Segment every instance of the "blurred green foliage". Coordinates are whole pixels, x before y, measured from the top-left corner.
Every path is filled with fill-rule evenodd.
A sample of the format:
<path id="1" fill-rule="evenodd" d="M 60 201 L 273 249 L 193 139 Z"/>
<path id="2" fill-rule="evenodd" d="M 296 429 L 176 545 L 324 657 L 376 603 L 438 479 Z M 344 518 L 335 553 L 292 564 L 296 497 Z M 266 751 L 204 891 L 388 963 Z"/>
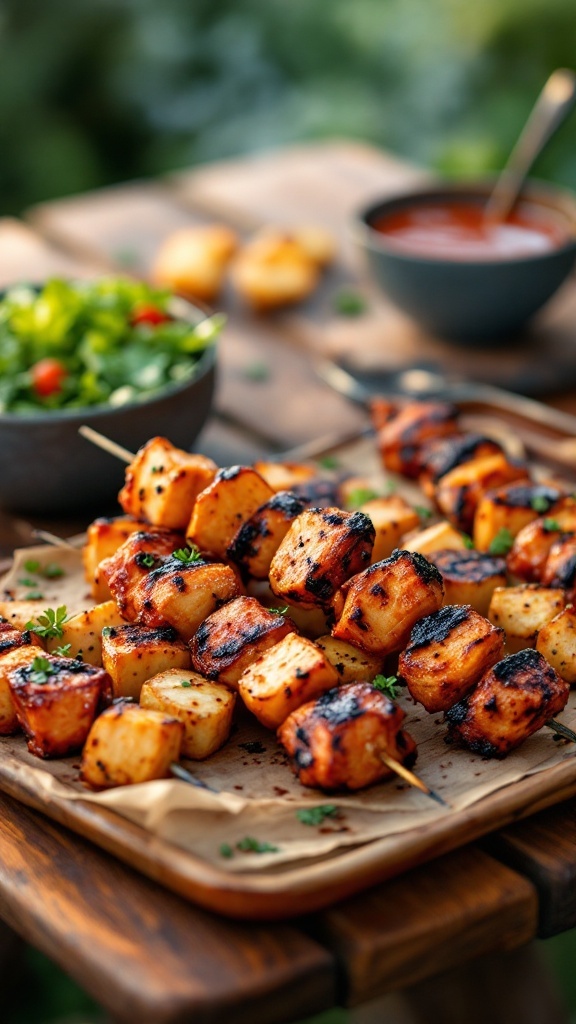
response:
<path id="1" fill-rule="evenodd" d="M 202 161 L 301 140 L 333 136 L 356 137 L 379 144 L 448 173 L 476 173 L 500 167 L 549 71 L 574 61 L 576 28 L 573 0 L 355 0 L 161 0 L 27 0 L 0 0 L 0 212 L 18 212 L 32 202 L 137 176 L 146 176 Z M 543 176 L 576 187 L 576 114 L 548 149 L 537 170 Z"/>

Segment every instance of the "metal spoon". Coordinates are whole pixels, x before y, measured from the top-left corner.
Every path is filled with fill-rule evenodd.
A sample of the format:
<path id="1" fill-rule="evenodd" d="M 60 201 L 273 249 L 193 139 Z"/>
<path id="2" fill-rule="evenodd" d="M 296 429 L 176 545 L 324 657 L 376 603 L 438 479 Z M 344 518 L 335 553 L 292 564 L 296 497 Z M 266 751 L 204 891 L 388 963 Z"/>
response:
<path id="1" fill-rule="evenodd" d="M 549 77 L 542 90 L 519 138 L 507 162 L 498 179 L 485 207 L 485 218 L 493 222 L 503 221 L 509 214 L 517 199 L 529 170 L 537 157 L 571 110 L 576 98 L 576 74 L 570 69 L 557 69 Z"/>

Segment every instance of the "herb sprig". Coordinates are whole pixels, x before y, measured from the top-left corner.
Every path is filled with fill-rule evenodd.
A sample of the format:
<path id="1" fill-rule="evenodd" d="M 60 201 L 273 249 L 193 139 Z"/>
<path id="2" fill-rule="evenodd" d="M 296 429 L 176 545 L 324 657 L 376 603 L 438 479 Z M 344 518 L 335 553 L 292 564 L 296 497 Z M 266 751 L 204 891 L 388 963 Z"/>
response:
<path id="1" fill-rule="evenodd" d="M 30 621 L 26 623 L 24 629 L 32 631 L 38 636 L 45 639 L 62 638 L 64 631 L 64 625 L 69 618 L 65 604 L 56 609 L 48 608 L 37 617 L 37 622 Z"/>
<path id="2" fill-rule="evenodd" d="M 382 674 L 378 674 L 372 681 L 371 685 L 388 696 L 392 699 L 396 699 L 399 688 L 399 684 L 396 676 L 392 675 L 387 677 Z"/>

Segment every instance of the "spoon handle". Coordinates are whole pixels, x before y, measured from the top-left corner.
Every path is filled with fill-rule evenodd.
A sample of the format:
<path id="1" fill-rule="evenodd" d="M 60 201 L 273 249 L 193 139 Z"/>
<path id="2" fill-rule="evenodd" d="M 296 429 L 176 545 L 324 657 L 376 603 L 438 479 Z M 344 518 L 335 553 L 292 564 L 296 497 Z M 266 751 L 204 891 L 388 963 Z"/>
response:
<path id="1" fill-rule="evenodd" d="M 571 69 L 557 69 L 549 77 L 540 94 L 527 122 L 503 170 L 485 207 L 485 217 L 489 220 L 496 222 L 504 220 L 510 212 L 518 196 L 527 175 L 536 158 L 563 121 L 571 109 L 576 98 L 576 75 Z"/>

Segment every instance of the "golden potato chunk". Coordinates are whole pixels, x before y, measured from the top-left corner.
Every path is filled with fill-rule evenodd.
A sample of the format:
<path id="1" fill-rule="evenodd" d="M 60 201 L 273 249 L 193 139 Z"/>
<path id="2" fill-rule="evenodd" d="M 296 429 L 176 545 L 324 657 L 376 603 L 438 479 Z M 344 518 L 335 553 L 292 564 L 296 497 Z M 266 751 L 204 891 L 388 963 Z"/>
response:
<path id="1" fill-rule="evenodd" d="M 145 682 L 141 692 L 140 707 L 154 709 L 174 717 L 183 723 L 185 730 L 180 756 L 202 761 L 218 750 L 227 741 L 231 728 L 236 695 L 225 686 L 208 681 L 195 672 L 170 669 L 154 676 Z"/>
<path id="2" fill-rule="evenodd" d="M 0 659 L 0 735 L 9 735 L 18 731 L 19 723 L 9 681 L 10 672 L 14 669 L 31 664 L 42 652 L 40 648 L 32 642 L 28 633 L 19 633 L 23 637 L 29 636 L 28 641 L 4 651 Z"/>
<path id="3" fill-rule="evenodd" d="M 426 556 L 436 551 L 449 549 L 462 551 L 468 548 L 464 535 L 445 520 L 430 526 L 423 530 L 403 538 L 402 544 L 403 550 L 416 551 Z"/>
<path id="4" fill-rule="evenodd" d="M 461 550 L 448 549 L 428 553 L 428 557 L 439 570 L 443 579 L 445 594 L 445 604 L 460 604 L 471 605 L 480 615 L 486 615 L 494 589 L 499 586 L 503 587 L 506 583 L 506 569 L 504 559 L 471 550 Z"/>
<path id="5" fill-rule="evenodd" d="M 20 631 L 25 631 L 28 623 L 31 622 L 37 624 L 39 617 L 45 613 L 47 605 L 45 599 L 39 600 L 24 600 L 0 601 L 0 616 L 5 620 L 14 628 Z M 40 639 L 36 638 L 35 642 L 40 646 L 45 647 L 44 643 Z"/>
<path id="6" fill-rule="evenodd" d="M 323 635 L 316 640 L 317 646 L 323 651 L 330 662 L 337 671 L 340 683 L 345 684 L 357 681 L 371 682 L 377 674 L 381 673 L 382 665 L 382 658 L 378 655 L 371 654 L 351 644 L 330 635 Z"/>
<path id="7" fill-rule="evenodd" d="M 253 465 L 254 470 L 267 482 L 274 492 L 280 492 L 291 491 L 293 487 L 300 485 L 314 478 L 317 474 L 317 470 L 309 464 L 293 462 L 282 462 L 256 461 Z"/>
<path id="8" fill-rule="evenodd" d="M 272 560 L 270 568 L 270 585 L 274 593 L 282 600 L 305 607 L 328 607 L 337 589 L 342 583 L 369 563 L 375 535 L 374 527 L 366 515 L 360 512 L 348 512 L 335 508 L 314 508 L 304 512 L 294 520 Z"/>
<path id="9" fill-rule="evenodd" d="M 405 712 L 369 683 L 355 682 L 333 689 L 315 700 L 305 704 L 293 712 L 278 730 L 278 737 L 291 758 L 294 771 L 303 785 L 330 791 L 341 789 L 356 790 L 391 776 L 392 772 L 381 757 L 386 754 L 410 768 L 416 759 L 416 743 L 402 728 Z"/>
<path id="10" fill-rule="evenodd" d="M 331 635 L 382 657 L 402 648 L 408 640 L 413 625 L 421 617 L 435 611 L 441 606 L 443 598 L 442 578 L 438 570 L 419 553 L 397 550 L 387 559 L 373 565 L 346 582 L 335 597 L 334 605 L 337 621 Z"/>
<path id="11" fill-rule="evenodd" d="M 95 606 L 87 611 L 72 616 L 63 624 L 61 637 L 50 638 L 46 642 L 47 651 L 53 652 L 58 648 L 68 647 L 67 656 L 71 658 L 80 657 L 84 662 L 96 666 L 102 666 L 102 646 L 101 637 L 103 628 L 124 625 L 125 621 L 119 612 L 115 601 L 111 600 Z"/>
<path id="12" fill-rule="evenodd" d="M 576 684 L 576 609 L 573 605 L 569 605 L 539 630 L 537 638 L 536 648 L 546 659 L 564 680 L 571 684 Z"/>
<path id="13" fill-rule="evenodd" d="M 504 629 L 506 637 L 506 647 L 509 654 L 515 653 L 522 649 L 535 647 L 538 631 L 549 622 L 564 608 L 566 601 L 565 593 L 560 589 L 545 588 L 536 584 L 527 584 L 509 587 L 498 587 L 494 590 L 487 615 L 490 621 Z"/>
<path id="14" fill-rule="evenodd" d="M 319 264 L 296 238 L 277 230 L 268 229 L 254 236 L 242 249 L 232 265 L 231 272 L 232 283 L 239 294 L 256 311 L 265 311 L 301 301 L 313 292 L 319 281 Z"/>
<path id="15" fill-rule="evenodd" d="M 185 728 L 181 721 L 162 712 L 126 703 L 119 703 L 107 709 L 95 721 L 86 740 L 82 756 L 81 779 L 94 789 L 102 789 L 145 782 L 169 777 L 171 764 L 179 759 Z"/>
<path id="16" fill-rule="evenodd" d="M 503 758 L 563 709 L 569 696 L 569 686 L 544 659 L 541 654 L 532 649 L 525 649 L 502 660 L 486 673 L 474 691 L 445 713 L 449 726 L 449 739 L 484 757 Z"/>
<path id="17" fill-rule="evenodd" d="M 105 671 L 78 661 L 39 652 L 38 656 L 31 662 L 11 669 L 7 675 L 18 720 L 28 740 L 29 750 L 35 755 L 43 758 L 67 756 L 83 746 L 102 697 L 109 694 L 110 680 Z"/>
<path id="18" fill-rule="evenodd" d="M 100 569 L 100 563 L 114 554 L 132 533 L 149 529 L 146 523 L 127 516 L 97 518 L 87 529 L 87 540 L 82 550 L 82 555 L 86 581 L 90 582 L 92 596 L 97 603 L 105 602 L 111 598 L 109 586 Z"/>
<path id="19" fill-rule="evenodd" d="M 294 519 L 304 511 L 306 503 L 295 495 L 288 491 L 279 491 L 268 501 L 263 504 L 239 529 L 227 550 L 227 555 L 245 574 L 257 579 L 268 579 L 272 559 Z"/>
<path id="20" fill-rule="evenodd" d="M 388 557 L 398 546 L 403 535 L 419 526 L 420 517 L 413 507 L 404 499 L 396 494 L 391 496 L 371 499 L 360 506 L 360 511 L 367 515 L 375 529 L 375 539 L 370 562 L 374 563 Z"/>
<path id="21" fill-rule="evenodd" d="M 506 530 L 513 538 L 526 525 L 544 514 L 548 515 L 563 498 L 563 492 L 555 487 L 539 484 L 513 482 L 502 487 L 486 492 L 478 503 L 474 517 L 473 532 L 474 547 L 480 551 L 488 551 L 492 542 L 501 530 Z"/>
<path id="22" fill-rule="evenodd" d="M 430 712 L 446 710 L 465 696 L 474 686 L 488 669 L 504 657 L 504 633 L 469 606 L 448 605 L 417 622 L 411 632 L 409 645 L 399 658 L 398 674 L 405 682 L 412 696 Z"/>
<path id="23" fill-rule="evenodd" d="M 174 530 L 184 530 L 189 521 L 196 498 L 213 480 L 218 468 L 211 459 L 176 448 L 164 437 L 152 437 L 137 453 L 134 459 L 127 468 L 125 484 L 117 498 L 124 511 L 137 519 L 143 519 L 152 525 Z"/>
<path id="24" fill-rule="evenodd" d="M 186 533 L 187 540 L 203 551 L 210 552 L 215 558 L 226 559 L 227 551 L 241 525 L 253 515 L 259 507 L 273 497 L 274 492 L 262 477 L 250 467 L 237 465 L 220 470 L 212 483 L 197 498 Z"/>
<path id="25" fill-rule="evenodd" d="M 210 304 L 216 300 L 221 290 L 228 265 L 238 246 L 238 237 L 234 231 L 221 223 L 189 226 L 170 233 L 162 243 L 152 264 L 151 277 L 156 284 L 166 286 L 184 296 Z"/>
<path id="26" fill-rule="evenodd" d="M 115 627 L 107 627 L 102 632 L 102 655 L 103 665 L 112 680 L 114 697 L 128 697 L 138 700 L 143 683 L 154 675 L 170 668 L 189 668 L 191 663 L 190 652 L 172 627 L 148 628 L 142 625 L 128 624 Z"/>
<path id="27" fill-rule="evenodd" d="M 174 627 L 184 641 L 189 641 L 206 617 L 226 602 L 238 596 L 241 592 L 237 575 L 230 566 L 219 563 L 207 563 L 201 560 L 187 564 L 176 558 L 168 558 L 163 564 L 149 573 L 143 582 L 141 587 L 142 603 L 138 620 L 150 626 L 170 625 Z"/>
<path id="28" fill-rule="evenodd" d="M 449 472 L 439 480 L 435 488 L 435 500 L 440 511 L 454 526 L 468 534 L 472 532 L 475 513 L 479 502 L 486 491 L 514 481 L 529 480 L 529 474 L 525 466 L 510 461 L 504 453 L 498 453 L 461 464 Z"/>
<path id="29" fill-rule="evenodd" d="M 238 681 L 244 670 L 289 633 L 294 632 L 294 624 L 281 614 L 275 614 L 264 608 L 255 597 L 240 596 L 209 615 L 200 625 L 190 643 L 193 667 L 206 678 L 223 683 L 236 690 Z"/>
<path id="30" fill-rule="evenodd" d="M 553 545 L 565 533 L 576 532 L 576 504 L 567 503 L 565 507 L 555 510 L 553 516 L 544 516 L 533 521 L 521 529 L 515 538 L 511 549 L 507 557 L 507 567 L 510 575 L 528 582 L 540 582 L 543 574 L 545 565 Z"/>
<path id="31" fill-rule="evenodd" d="M 239 693 L 246 705 L 262 724 L 271 729 L 275 729 L 300 705 L 338 684 L 338 674 L 325 655 L 313 642 L 292 632 L 267 651 L 243 673 L 238 684 Z"/>
<path id="32" fill-rule="evenodd" d="M 436 401 L 413 401 L 400 408 L 378 431 L 378 445 L 385 469 L 413 478 L 420 474 L 426 445 L 434 439 L 454 434 L 458 431 L 458 411 L 456 407 L 448 403 Z"/>

